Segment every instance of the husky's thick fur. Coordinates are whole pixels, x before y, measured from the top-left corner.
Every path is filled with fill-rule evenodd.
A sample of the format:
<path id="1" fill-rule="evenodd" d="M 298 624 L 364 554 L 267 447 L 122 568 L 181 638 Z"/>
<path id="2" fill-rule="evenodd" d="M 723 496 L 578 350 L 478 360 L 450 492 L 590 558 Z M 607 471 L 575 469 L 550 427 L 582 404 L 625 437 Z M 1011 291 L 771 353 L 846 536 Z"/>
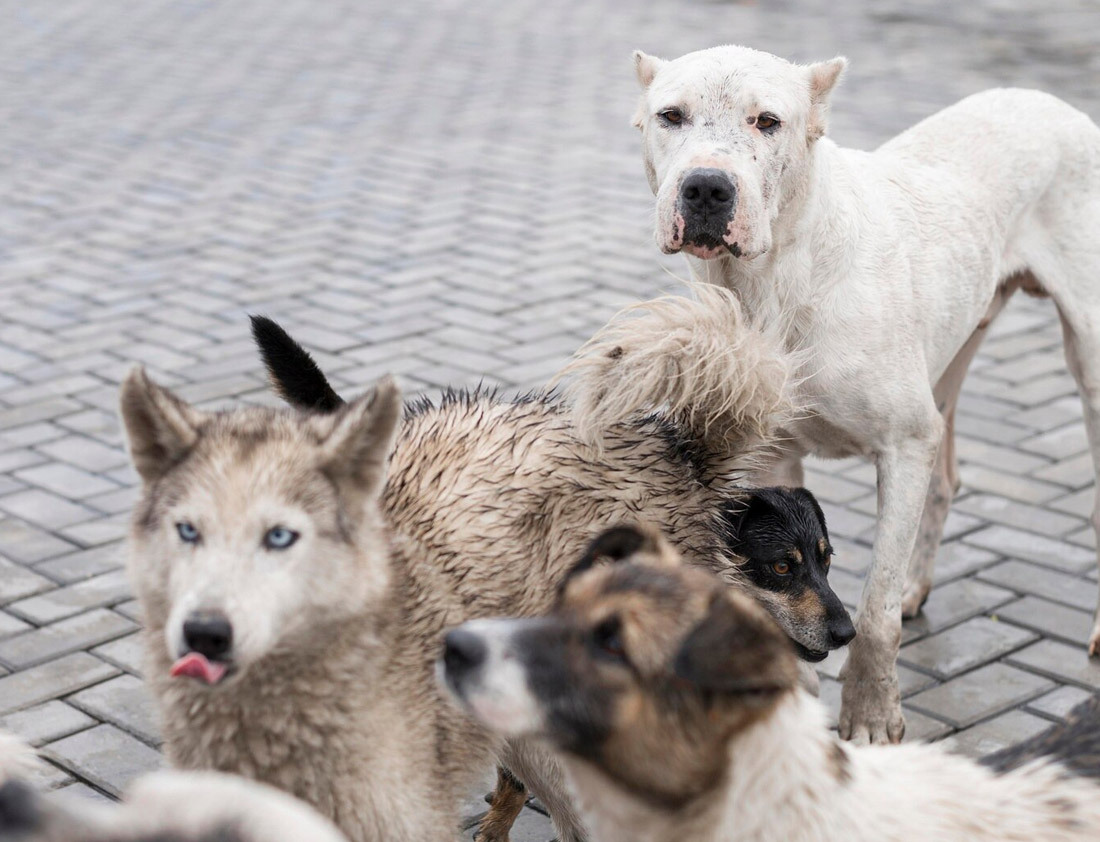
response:
<path id="1" fill-rule="evenodd" d="M 333 819 L 354 841 L 446 839 L 457 833 L 459 802 L 488 771 L 500 742 L 443 699 L 434 677 L 435 654 L 445 628 L 475 617 L 512 613 L 537 614 L 551 605 L 563 566 L 601 526 L 637 512 L 660 523 L 696 562 L 720 571 L 732 585 L 753 590 L 730 546 L 730 525 L 751 495 L 736 488 L 738 454 L 705 446 L 689 416 L 652 414 L 619 422 L 600 450 L 579 440 L 568 411 L 548 396 L 506 403 L 476 395 L 453 395 L 438 406 L 413 407 L 396 433 L 401 406 L 392 384 L 327 414 L 255 408 L 210 415 L 189 407 L 136 370 L 122 387 L 122 414 L 144 491 L 133 518 L 131 569 L 146 620 L 147 676 L 161 708 L 167 752 L 177 766 L 236 771 L 295 793 Z M 695 413 L 696 421 L 740 426 L 748 435 L 722 434 L 752 457 L 755 436 L 784 405 L 785 364 L 745 338 L 745 353 L 727 381 L 755 396 L 737 412 Z M 815 652 L 834 646 L 824 594 L 804 599 L 805 627 L 793 630 Z M 566 832 L 575 823 L 567 800 L 530 781 Z M 528 779 L 533 767 L 506 752 L 507 764 Z M 725 408 L 733 405 L 724 391 L 700 398 Z"/>
<path id="2" fill-rule="evenodd" d="M 75 798 L 63 802 L 53 794 L 40 795 L 22 779 L 35 771 L 34 751 L 11 736 L 0 732 L 0 839 L 4 842 L 347 842 L 334 826 L 303 803 L 272 787 L 222 773 L 163 771 L 144 776 L 129 788 L 123 805 L 103 805 Z"/>
<path id="3" fill-rule="evenodd" d="M 899 740 L 904 729 L 895 665 L 903 617 L 918 613 L 932 583 L 932 568 L 948 508 L 958 483 L 952 430 L 955 408 L 964 375 L 990 323 L 1017 288 L 1051 296 L 1063 322 L 1067 363 L 1080 388 L 1092 460 L 1100 466 L 1100 130 L 1087 116 L 1050 95 L 1034 91 L 995 90 L 977 94 L 928 118 L 871 153 L 840 148 L 826 136 L 830 96 L 847 63 L 841 58 L 801 67 L 757 50 L 730 46 L 696 52 L 668 62 L 638 52 L 634 59 L 643 91 L 634 122 L 642 131 L 646 174 L 657 197 L 656 238 L 664 252 L 686 251 L 694 277 L 735 291 L 750 318 L 782 333 L 785 346 L 803 353 L 799 396 L 812 412 L 791 426 L 790 448 L 771 480 L 799 486 L 802 454 L 869 456 L 876 464 L 880 503 L 873 558 L 846 667 L 840 733 L 858 741 Z M 1100 651 L 1100 614 L 1088 650 Z M 1094 507 L 1093 524 L 1100 531 L 1100 508 Z"/>
<path id="4" fill-rule="evenodd" d="M 723 587 L 705 572 L 681 565 L 671 547 L 653 531 L 639 530 L 635 551 L 624 561 L 579 570 L 568 579 L 556 610 L 545 619 L 471 621 L 448 634 L 442 664 L 447 683 L 474 715 L 506 737 L 543 739 L 558 751 L 582 813 L 597 842 L 891 842 L 1092 842 L 1100 837 L 1100 706 L 1093 699 L 1071 722 L 1036 742 L 1041 751 L 1000 759 L 990 768 L 932 745 L 856 746 L 840 743 L 827 727 L 823 706 L 797 686 L 794 654 L 777 625 L 752 601 Z"/>

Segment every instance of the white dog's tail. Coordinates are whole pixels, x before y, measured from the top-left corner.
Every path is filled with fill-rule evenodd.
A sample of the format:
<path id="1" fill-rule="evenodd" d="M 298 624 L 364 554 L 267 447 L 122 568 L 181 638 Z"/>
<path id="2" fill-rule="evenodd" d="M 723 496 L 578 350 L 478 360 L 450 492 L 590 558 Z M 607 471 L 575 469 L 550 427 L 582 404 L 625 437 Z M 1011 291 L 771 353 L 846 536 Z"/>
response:
<path id="1" fill-rule="evenodd" d="M 776 443 L 777 429 L 795 415 L 791 386 L 795 364 L 793 358 L 785 353 L 778 336 L 747 324 L 735 295 L 714 285 L 694 284 L 689 287 L 692 297 L 666 296 L 622 310 L 583 347 L 555 379 L 569 377 L 565 392 L 573 404 L 576 423 L 581 436 L 599 447 L 610 427 L 643 413 L 663 412 L 683 426 L 703 449 L 716 475 L 747 470 Z"/>
<path id="2" fill-rule="evenodd" d="M 11 733 L 0 731 L 0 786 L 10 780 L 22 779 L 30 776 L 40 769 L 41 763 L 34 749 L 22 740 Z"/>

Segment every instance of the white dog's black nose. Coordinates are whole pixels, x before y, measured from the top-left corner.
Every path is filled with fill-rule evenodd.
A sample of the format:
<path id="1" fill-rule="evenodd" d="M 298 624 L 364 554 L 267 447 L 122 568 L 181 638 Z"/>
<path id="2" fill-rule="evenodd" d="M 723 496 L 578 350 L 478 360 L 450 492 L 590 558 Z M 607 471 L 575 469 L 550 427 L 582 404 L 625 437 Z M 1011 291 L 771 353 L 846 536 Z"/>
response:
<path id="1" fill-rule="evenodd" d="M 735 186 L 727 174 L 721 170 L 713 168 L 702 168 L 691 171 L 683 180 L 680 193 L 683 207 L 687 212 L 709 216 L 726 217 L 733 206 L 736 194 Z"/>
<path id="2" fill-rule="evenodd" d="M 215 612 L 195 612 L 187 617 L 183 625 L 183 638 L 188 649 L 204 656 L 211 661 L 224 660 L 232 648 L 233 633 L 232 626 L 225 616 Z"/>
<path id="3" fill-rule="evenodd" d="M 448 633 L 445 638 L 443 659 L 446 671 L 449 677 L 453 679 L 478 667 L 486 660 L 487 648 L 482 638 L 476 633 L 459 628 Z"/>

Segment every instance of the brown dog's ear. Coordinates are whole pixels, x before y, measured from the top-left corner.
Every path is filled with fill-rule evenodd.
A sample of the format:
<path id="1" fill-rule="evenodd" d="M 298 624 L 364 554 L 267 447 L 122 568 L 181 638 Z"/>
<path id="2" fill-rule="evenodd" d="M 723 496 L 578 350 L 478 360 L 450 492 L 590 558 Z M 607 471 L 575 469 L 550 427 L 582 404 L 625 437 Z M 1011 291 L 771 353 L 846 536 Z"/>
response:
<path id="1" fill-rule="evenodd" d="M 775 623 L 743 597 L 735 598 L 730 594 L 719 592 L 714 595 L 707 614 L 685 639 L 674 663 L 674 673 L 680 678 L 705 691 L 732 693 L 747 693 L 751 691 L 781 690 L 793 687 L 797 676 L 797 666 L 788 641 Z"/>
<path id="2" fill-rule="evenodd" d="M 388 464 L 402 410 L 401 393 L 392 379 L 387 377 L 378 383 L 373 391 L 353 401 L 337 411 L 334 424 L 322 443 L 322 459 L 329 473 L 336 481 L 350 484 L 358 493 L 370 498 L 377 497 L 385 481 Z"/>
<path id="3" fill-rule="evenodd" d="M 808 125 L 809 139 L 813 141 L 824 135 L 827 129 L 830 95 L 849 63 L 845 57 L 840 56 L 830 60 L 816 63 L 808 67 L 810 85 L 811 111 Z"/>
<path id="4" fill-rule="evenodd" d="M 654 541 L 650 534 L 633 525 L 622 525 L 607 529 L 592 540 L 579 560 L 566 573 L 559 586 L 559 594 L 573 578 L 598 564 L 619 562 L 642 550 L 648 543 Z"/>
<path id="5" fill-rule="evenodd" d="M 207 416 L 151 380 L 142 367 L 136 366 L 125 379 L 120 389 L 120 414 L 124 424 L 129 451 L 135 468 L 145 483 L 152 483 L 185 458 L 198 439 L 198 431 Z"/>

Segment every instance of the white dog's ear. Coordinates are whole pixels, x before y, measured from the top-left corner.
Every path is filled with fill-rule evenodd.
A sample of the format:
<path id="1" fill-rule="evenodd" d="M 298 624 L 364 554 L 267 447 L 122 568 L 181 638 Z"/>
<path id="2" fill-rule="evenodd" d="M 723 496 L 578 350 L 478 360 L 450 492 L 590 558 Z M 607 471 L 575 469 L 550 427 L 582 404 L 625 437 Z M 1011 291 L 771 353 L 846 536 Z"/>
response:
<path id="1" fill-rule="evenodd" d="M 199 429 L 207 416 L 151 380 L 142 367 L 136 365 L 123 382 L 120 393 L 120 413 L 126 430 L 128 446 L 135 469 L 146 483 L 154 482 L 185 457 L 198 439 Z"/>
<path id="2" fill-rule="evenodd" d="M 827 128 L 830 94 L 837 84 L 848 65 L 848 61 L 843 55 L 830 60 L 816 63 L 808 67 L 810 85 L 811 103 L 811 111 L 808 129 L 811 142 L 825 134 Z"/>
<path id="3" fill-rule="evenodd" d="M 667 63 L 666 61 L 654 56 L 649 55 L 639 50 L 633 51 L 633 61 L 637 79 L 642 88 L 648 88 L 659 69 Z"/>
<path id="4" fill-rule="evenodd" d="M 322 444 L 322 460 L 327 466 L 326 470 L 338 481 L 344 481 L 358 493 L 367 498 L 375 498 L 385 483 L 388 464 L 402 410 L 401 394 L 393 380 L 387 377 L 378 383 L 373 391 L 353 401 L 337 411 L 334 425 Z M 321 416 L 325 421 L 333 416 Z"/>

